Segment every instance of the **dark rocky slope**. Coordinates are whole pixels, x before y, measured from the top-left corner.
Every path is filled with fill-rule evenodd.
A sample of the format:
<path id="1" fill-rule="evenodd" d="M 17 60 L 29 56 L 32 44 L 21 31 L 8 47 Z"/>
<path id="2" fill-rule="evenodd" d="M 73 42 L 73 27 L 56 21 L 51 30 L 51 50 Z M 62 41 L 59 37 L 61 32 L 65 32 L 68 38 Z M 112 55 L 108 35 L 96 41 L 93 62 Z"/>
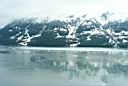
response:
<path id="1" fill-rule="evenodd" d="M 37 46 L 56 47 L 68 47 L 72 46 L 81 47 L 120 47 L 127 48 L 128 46 L 128 20 L 109 21 L 107 19 L 107 13 L 105 16 L 105 14 L 101 16 L 101 18 L 102 22 L 100 21 L 96 18 L 88 18 L 84 15 L 85 16 L 78 17 L 70 16 L 64 20 L 50 20 L 46 19 L 39 21 L 37 20 L 39 19 L 30 18 L 32 19 L 25 19 L 15 20 L 7 25 L 1 29 L 0 30 L 0 44 L 3 45 L 18 45 L 33 46 Z M 103 21 L 104 22 L 106 23 L 103 24 Z"/>

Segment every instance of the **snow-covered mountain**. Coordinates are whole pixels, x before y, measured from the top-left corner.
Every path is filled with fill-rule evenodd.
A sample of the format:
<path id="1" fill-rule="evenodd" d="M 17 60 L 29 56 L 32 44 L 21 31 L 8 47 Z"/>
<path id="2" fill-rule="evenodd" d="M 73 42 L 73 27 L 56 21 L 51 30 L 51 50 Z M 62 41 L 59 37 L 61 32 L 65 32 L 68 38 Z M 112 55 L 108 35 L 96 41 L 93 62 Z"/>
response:
<path id="1" fill-rule="evenodd" d="M 7 25 L 1 29 L 0 30 L 0 44 L 3 45 L 17 45 L 34 46 L 38 46 L 57 47 L 68 47 L 72 46 L 83 47 L 120 47 L 127 48 L 128 46 L 128 19 L 123 20 L 119 20 L 113 21 L 108 20 L 108 13 L 104 13 L 103 15 L 98 18 L 89 18 L 85 15 L 79 17 L 71 16 L 67 17 L 64 19 L 54 19 L 56 20 L 44 19 L 42 20 L 34 18 L 27 19 L 23 19 L 15 20 Z"/>

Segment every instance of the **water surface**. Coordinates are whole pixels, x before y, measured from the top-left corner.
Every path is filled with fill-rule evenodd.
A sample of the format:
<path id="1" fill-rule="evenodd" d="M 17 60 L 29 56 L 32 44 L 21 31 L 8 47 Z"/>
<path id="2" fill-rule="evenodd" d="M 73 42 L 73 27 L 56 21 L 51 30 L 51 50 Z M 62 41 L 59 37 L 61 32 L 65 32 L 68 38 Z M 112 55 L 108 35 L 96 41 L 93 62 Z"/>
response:
<path id="1" fill-rule="evenodd" d="M 1 46 L 0 49 L 0 86 L 128 86 L 128 82 L 127 84 L 128 78 L 128 50 L 121 49 L 101 48 L 56 48 L 26 47 L 11 47 Z"/>

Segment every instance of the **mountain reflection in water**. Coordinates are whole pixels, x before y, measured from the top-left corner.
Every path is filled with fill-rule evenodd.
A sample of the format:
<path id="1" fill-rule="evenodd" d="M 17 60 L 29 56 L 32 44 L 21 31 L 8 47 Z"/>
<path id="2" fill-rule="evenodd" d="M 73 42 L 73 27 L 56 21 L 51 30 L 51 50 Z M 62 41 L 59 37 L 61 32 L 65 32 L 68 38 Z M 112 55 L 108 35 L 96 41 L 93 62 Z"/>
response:
<path id="1" fill-rule="evenodd" d="M 25 49 L 12 47 L 10 48 L 4 48 L 0 49 L 0 64 L 1 70 L 4 69 L 5 72 L 13 77 L 9 78 L 15 77 L 19 77 L 22 82 L 23 76 L 28 76 L 30 80 L 30 78 L 34 78 L 37 73 L 36 77 L 39 76 L 41 80 L 46 79 L 53 81 L 52 80 L 62 80 L 61 83 L 57 82 L 59 84 L 50 84 L 49 81 L 45 82 L 45 86 L 55 86 L 53 85 L 60 86 L 100 86 L 104 85 L 111 86 L 118 86 L 122 85 L 124 86 L 128 86 L 127 79 L 128 81 L 128 54 L 127 50 L 118 51 L 112 51 L 111 49 L 107 51 L 101 50 L 103 51 L 97 51 L 93 49 L 97 49 L 99 48 L 94 48 L 93 47 L 91 51 L 86 50 L 82 51 L 70 50 L 47 50 L 29 49 Z M 38 81 L 38 84 L 35 80 L 35 82 L 28 83 L 27 86 L 31 86 L 33 84 L 31 83 L 36 83 L 34 86 L 36 85 L 40 86 L 44 85 L 43 83 Z M 74 82 L 69 84 L 68 83 L 67 81 L 64 85 L 64 83 L 66 80 Z M 27 84 L 21 85 L 21 84 L 17 86 L 23 86 Z M 55 73 L 56 76 L 52 77 Z M 16 86 L 14 83 L 12 86 Z M 2 71 L 0 74 L 1 75 L 2 75 Z M 60 77 L 61 75 L 61 78 L 57 78 Z M 82 48 L 77 48 L 80 49 Z M 53 82 L 56 83 L 55 81 Z M 1 86 L 1 81 L 0 84 Z"/>

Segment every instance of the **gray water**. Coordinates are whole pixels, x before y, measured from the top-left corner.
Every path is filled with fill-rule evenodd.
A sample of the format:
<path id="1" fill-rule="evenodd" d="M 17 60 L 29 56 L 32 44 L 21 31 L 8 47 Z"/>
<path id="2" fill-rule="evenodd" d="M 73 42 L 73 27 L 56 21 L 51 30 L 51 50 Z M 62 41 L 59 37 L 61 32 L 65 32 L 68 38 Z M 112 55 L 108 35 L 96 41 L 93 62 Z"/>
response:
<path id="1" fill-rule="evenodd" d="M 33 47 L 11 47 L 1 46 L 0 49 L 0 86 L 128 86 L 128 50 L 119 49 L 99 48 L 43 48 L 37 47 L 39 48 Z"/>

